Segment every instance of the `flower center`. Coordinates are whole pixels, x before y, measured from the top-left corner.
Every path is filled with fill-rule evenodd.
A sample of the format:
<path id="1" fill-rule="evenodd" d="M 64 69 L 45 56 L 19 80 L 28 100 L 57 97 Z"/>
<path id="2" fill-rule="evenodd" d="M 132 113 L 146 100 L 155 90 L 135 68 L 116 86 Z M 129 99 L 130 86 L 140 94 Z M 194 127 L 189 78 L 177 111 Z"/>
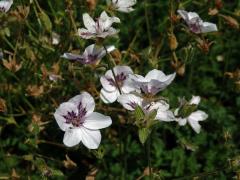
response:
<path id="1" fill-rule="evenodd" d="M 6 11 L 4 7 L 0 7 L 0 10 L 1 12 L 5 12 Z"/>
<path id="2" fill-rule="evenodd" d="M 107 78 L 107 80 L 108 80 L 110 85 L 117 87 L 117 85 L 120 87 L 122 87 L 125 80 L 126 80 L 127 77 L 123 72 L 117 75 L 116 76 L 116 81 L 118 82 L 115 82 L 115 80 L 111 78 Z"/>
<path id="3" fill-rule="evenodd" d="M 78 106 L 78 113 L 76 113 L 73 111 L 67 113 L 67 115 L 63 115 L 63 116 L 66 120 L 67 125 L 68 124 L 72 124 L 74 127 L 78 127 L 82 126 L 83 122 L 84 124 L 85 118 L 84 118 L 86 114 L 87 113 L 86 108 L 83 108 L 81 101 Z"/>
<path id="4" fill-rule="evenodd" d="M 97 55 L 89 54 L 85 60 L 84 64 L 85 63 L 86 64 L 90 64 L 96 61 L 97 59 Z"/>

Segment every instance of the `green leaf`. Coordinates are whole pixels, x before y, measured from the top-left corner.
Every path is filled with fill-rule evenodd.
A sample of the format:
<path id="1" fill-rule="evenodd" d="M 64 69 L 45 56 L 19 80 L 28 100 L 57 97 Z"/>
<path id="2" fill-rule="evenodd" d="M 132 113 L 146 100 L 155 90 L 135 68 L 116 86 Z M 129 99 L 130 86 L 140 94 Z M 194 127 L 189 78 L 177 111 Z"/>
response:
<path id="1" fill-rule="evenodd" d="M 141 130 L 140 128 L 138 132 L 139 136 L 139 139 L 142 144 L 144 144 L 146 141 L 151 132 L 150 129 L 146 128 L 141 128 Z"/>
<path id="2" fill-rule="evenodd" d="M 52 28 L 52 23 L 48 15 L 43 11 L 42 10 L 39 14 L 39 17 L 43 26 L 45 27 L 48 32 L 51 32 Z"/>
<path id="3" fill-rule="evenodd" d="M 135 112 L 134 110 L 135 117 L 137 121 L 141 120 L 145 118 L 145 114 L 140 106 L 138 106 L 135 108 Z"/>

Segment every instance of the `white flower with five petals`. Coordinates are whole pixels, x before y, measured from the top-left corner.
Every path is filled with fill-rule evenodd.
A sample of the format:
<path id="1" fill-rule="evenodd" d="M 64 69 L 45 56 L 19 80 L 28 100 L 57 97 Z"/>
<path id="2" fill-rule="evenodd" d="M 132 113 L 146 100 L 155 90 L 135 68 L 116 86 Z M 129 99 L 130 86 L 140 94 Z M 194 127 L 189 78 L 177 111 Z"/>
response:
<path id="1" fill-rule="evenodd" d="M 99 60 L 103 58 L 106 54 L 106 50 L 102 47 L 98 47 L 97 45 L 93 44 L 87 47 L 82 55 L 80 55 L 69 53 L 64 53 L 62 57 L 70 60 L 77 61 L 83 64 L 93 64 L 97 62 Z M 116 49 L 115 48 L 114 46 L 108 46 L 110 47 L 106 47 L 108 53 L 109 53 Z"/>
<path id="2" fill-rule="evenodd" d="M 101 134 L 99 129 L 105 128 L 111 125 L 112 121 L 110 117 L 101 114 L 94 111 L 95 107 L 95 103 L 93 98 L 90 94 L 86 92 L 82 92 L 81 94 L 76 96 L 72 98 L 67 102 L 62 103 L 55 111 L 54 116 L 61 130 L 65 131 L 63 142 L 66 146 L 71 147 L 76 145 L 82 142 L 87 148 L 92 149 L 97 149 L 100 143 L 101 139 Z"/>
<path id="3" fill-rule="evenodd" d="M 0 2 L 0 12 L 5 12 L 9 11 L 9 10 L 11 7 L 13 3 L 13 0 L 3 0 L 1 1 Z"/>
<path id="4" fill-rule="evenodd" d="M 169 75 L 165 75 L 162 71 L 154 69 L 154 70 L 151 71 L 147 73 L 148 74 L 144 77 L 140 75 L 134 74 L 135 75 L 130 75 L 130 77 L 135 85 L 139 87 L 145 94 L 149 94 L 154 95 L 163 90 L 174 80 L 176 73 L 171 74 Z"/>
<path id="5" fill-rule="evenodd" d="M 135 0 L 112 0 L 111 5 L 112 3 L 113 8 L 117 10 L 118 11 L 128 13 L 134 10 L 134 9 L 131 7 L 135 5 L 137 1 Z"/>
<path id="6" fill-rule="evenodd" d="M 89 14 L 85 13 L 83 15 L 83 21 L 86 28 L 82 28 L 78 29 L 78 32 L 79 36 L 85 39 L 89 39 L 98 37 L 99 38 L 105 38 L 108 36 L 112 36 L 118 33 L 118 30 L 114 29 L 116 28 L 111 27 L 113 23 L 120 23 L 120 19 L 116 17 L 109 17 L 105 11 L 103 11 L 100 16 L 101 17 L 97 18 L 96 22 L 91 18 Z"/>
<path id="7" fill-rule="evenodd" d="M 200 126 L 199 121 L 203 121 L 207 119 L 208 117 L 208 116 L 205 112 L 200 110 L 196 110 L 186 117 L 179 117 L 179 108 L 177 108 L 174 113 L 174 114 L 176 118 L 175 120 L 179 123 L 180 126 L 183 126 L 187 124 L 188 123 L 196 133 L 200 133 L 201 125 Z M 200 97 L 198 96 L 193 96 L 191 100 L 189 101 L 189 105 L 198 105 L 200 102 Z"/>
<path id="8" fill-rule="evenodd" d="M 203 22 L 203 21 L 199 16 L 197 13 L 193 12 L 188 12 L 184 10 L 178 10 L 179 15 L 182 17 L 187 24 L 189 28 L 192 32 L 197 34 L 202 33 L 206 33 L 211 32 L 218 31 L 216 24 L 215 24 L 208 22 Z"/>
<path id="9" fill-rule="evenodd" d="M 137 95 L 133 94 L 123 94 L 118 97 L 118 102 L 126 109 L 130 111 L 134 111 L 137 106 L 140 106 L 145 114 L 147 115 L 148 114 L 154 110 L 158 111 L 157 112 L 155 119 L 156 120 L 168 122 L 170 121 L 174 121 L 175 119 L 173 114 L 172 111 L 169 110 L 169 104 L 163 100 L 162 100 L 155 102 L 151 102 L 151 103 L 144 101 L 145 100 L 141 97 Z"/>
<path id="10" fill-rule="evenodd" d="M 131 68 L 127 66 L 115 66 L 113 69 L 115 75 L 115 79 L 112 70 L 108 70 L 105 74 L 105 75 L 100 78 L 101 83 L 103 88 L 101 90 L 100 97 L 103 101 L 105 103 L 112 103 L 116 101 L 118 96 L 120 96 L 119 88 L 121 92 L 121 93 L 126 94 L 124 93 L 129 93 L 136 90 L 129 78 L 129 75 L 134 73 L 133 72 Z M 116 77 L 116 82 L 115 80 Z"/>

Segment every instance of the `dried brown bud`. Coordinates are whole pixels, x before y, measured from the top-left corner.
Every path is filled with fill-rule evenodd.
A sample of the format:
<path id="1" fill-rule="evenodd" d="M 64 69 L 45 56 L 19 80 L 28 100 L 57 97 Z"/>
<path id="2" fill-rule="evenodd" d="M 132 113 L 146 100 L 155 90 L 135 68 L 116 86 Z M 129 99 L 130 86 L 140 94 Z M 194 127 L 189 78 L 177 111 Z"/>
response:
<path id="1" fill-rule="evenodd" d="M 27 91 L 29 95 L 34 97 L 38 97 L 42 95 L 44 91 L 44 88 L 42 84 L 41 86 L 35 85 L 30 85 L 27 87 Z"/>
<path id="2" fill-rule="evenodd" d="M 168 34 L 169 46 L 172 51 L 176 50 L 178 46 L 178 42 L 176 37 L 174 33 L 170 33 Z"/>
<path id="3" fill-rule="evenodd" d="M 86 0 L 88 8 L 92 11 L 95 10 L 97 4 L 97 0 Z"/>
<path id="4" fill-rule="evenodd" d="M 68 155 L 65 155 L 66 159 L 66 160 L 63 161 L 63 163 L 64 167 L 68 169 L 72 169 L 77 167 L 77 164 L 73 161 L 70 159 Z"/>
<path id="5" fill-rule="evenodd" d="M 215 0 L 215 6 L 219 9 L 221 9 L 223 7 L 223 3 L 222 0 Z"/>
<path id="6" fill-rule="evenodd" d="M 122 55 L 120 51 L 116 49 L 117 50 L 112 51 L 111 54 L 117 65 L 118 64 L 121 62 L 122 56 Z"/>
<path id="7" fill-rule="evenodd" d="M 3 60 L 3 63 L 4 67 L 5 67 L 9 70 L 15 73 L 16 72 L 20 70 L 22 66 L 22 63 L 18 64 L 15 59 L 16 58 L 12 59 L 10 56 L 9 61 L 5 60 Z"/>
<path id="8" fill-rule="evenodd" d="M 208 40 L 203 40 L 199 38 L 197 38 L 196 41 L 198 42 L 197 47 L 201 50 L 203 50 L 201 51 L 207 54 L 209 52 L 210 48 L 214 42 L 213 41 L 209 42 Z"/>
<path id="9" fill-rule="evenodd" d="M 0 98 L 0 112 L 3 112 L 7 111 L 6 101 L 4 99 Z"/>
<path id="10" fill-rule="evenodd" d="M 212 16 L 213 16 L 217 15 L 219 11 L 218 10 L 217 8 L 212 8 L 214 9 L 209 8 L 208 14 Z"/>
<path id="11" fill-rule="evenodd" d="M 221 15 L 219 16 L 223 17 L 227 24 L 231 27 L 237 29 L 239 29 L 239 25 L 238 21 L 234 18 L 230 16 Z"/>

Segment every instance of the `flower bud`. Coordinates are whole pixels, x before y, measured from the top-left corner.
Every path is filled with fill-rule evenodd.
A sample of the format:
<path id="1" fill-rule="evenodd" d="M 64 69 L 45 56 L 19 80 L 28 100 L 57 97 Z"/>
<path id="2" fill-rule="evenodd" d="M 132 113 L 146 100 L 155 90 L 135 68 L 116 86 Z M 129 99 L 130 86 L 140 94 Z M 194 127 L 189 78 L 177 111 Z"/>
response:
<path id="1" fill-rule="evenodd" d="M 172 51 L 173 51 L 177 49 L 178 45 L 177 39 L 174 33 L 170 33 L 168 34 L 169 46 Z"/>

